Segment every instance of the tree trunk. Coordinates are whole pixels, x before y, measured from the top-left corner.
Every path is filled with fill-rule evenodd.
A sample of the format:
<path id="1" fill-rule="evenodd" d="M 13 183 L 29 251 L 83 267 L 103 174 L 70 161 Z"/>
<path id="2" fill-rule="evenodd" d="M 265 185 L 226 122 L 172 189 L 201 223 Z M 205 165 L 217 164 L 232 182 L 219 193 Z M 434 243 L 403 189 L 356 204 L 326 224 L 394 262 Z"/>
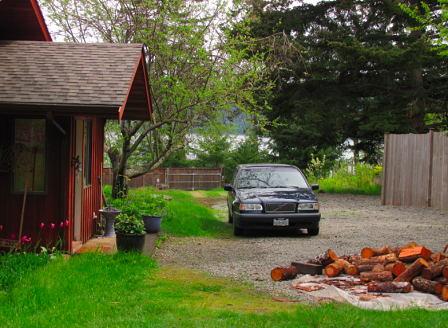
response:
<path id="1" fill-rule="evenodd" d="M 428 267 L 428 263 L 422 258 L 418 258 L 413 264 L 398 276 L 396 277 L 394 281 L 399 282 L 411 282 L 413 278 L 414 278 L 420 274 L 425 267 Z"/>
<path id="2" fill-rule="evenodd" d="M 298 273 L 297 270 L 294 266 L 290 266 L 288 267 L 278 267 L 274 268 L 271 272 L 271 278 L 275 281 L 285 280 L 297 278 L 296 277 Z"/>
<path id="3" fill-rule="evenodd" d="M 436 281 L 429 280 L 421 278 L 417 278 L 413 279 L 412 284 L 414 288 L 415 289 L 422 292 L 436 294 L 441 294 L 442 290 L 442 284 Z"/>
<path id="4" fill-rule="evenodd" d="M 366 258 L 371 258 L 372 256 L 376 256 L 389 254 L 392 253 L 392 250 L 390 246 L 387 246 L 379 249 L 365 248 L 361 251 L 361 257 Z"/>
<path id="5" fill-rule="evenodd" d="M 443 270 L 448 264 L 448 259 L 446 259 L 435 263 L 427 268 L 422 269 L 422 274 L 423 278 L 430 280 L 432 280 L 437 277 L 442 275 L 443 274 Z"/>
<path id="6" fill-rule="evenodd" d="M 382 271 L 380 272 L 361 272 L 360 277 L 361 281 L 365 282 L 372 281 L 381 281 L 379 282 L 391 281 L 393 280 L 393 276 L 391 272 L 389 271 Z"/>
<path id="7" fill-rule="evenodd" d="M 338 258 L 336 254 L 330 249 L 329 248 L 326 252 L 314 258 L 308 260 L 308 263 L 319 264 L 325 266 L 338 260 Z"/>
<path id="8" fill-rule="evenodd" d="M 367 285 L 367 288 L 368 292 L 390 293 L 407 293 L 411 291 L 411 283 L 409 282 L 398 282 L 388 281 L 386 282 L 372 282 Z"/>

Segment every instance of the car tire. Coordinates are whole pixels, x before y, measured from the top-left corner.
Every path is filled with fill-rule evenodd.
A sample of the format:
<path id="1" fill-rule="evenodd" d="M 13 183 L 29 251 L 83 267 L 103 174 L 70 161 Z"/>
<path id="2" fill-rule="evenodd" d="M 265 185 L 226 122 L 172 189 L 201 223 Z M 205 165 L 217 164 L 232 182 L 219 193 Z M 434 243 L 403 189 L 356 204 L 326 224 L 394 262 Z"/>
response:
<path id="1" fill-rule="evenodd" d="M 319 228 L 313 228 L 311 229 L 307 229 L 308 235 L 313 236 L 317 236 L 319 233 Z"/>
<path id="2" fill-rule="evenodd" d="M 233 221 L 233 232 L 234 236 L 243 236 L 244 234 L 244 229 L 237 227 L 235 221 Z"/>

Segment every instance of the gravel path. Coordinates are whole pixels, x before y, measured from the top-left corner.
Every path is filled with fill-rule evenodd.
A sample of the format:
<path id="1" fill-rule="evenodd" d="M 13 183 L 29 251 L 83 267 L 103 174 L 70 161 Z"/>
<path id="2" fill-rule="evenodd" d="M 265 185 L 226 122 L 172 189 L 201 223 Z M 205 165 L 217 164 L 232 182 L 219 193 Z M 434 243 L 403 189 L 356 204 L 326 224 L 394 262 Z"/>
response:
<path id="1" fill-rule="evenodd" d="M 266 232 L 250 232 L 240 239 L 232 236 L 221 239 L 199 238 L 169 238 L 161 248 L 155 250 L 154 255 L 160 265 L 175 265 L 209 272 L 213 275 L 228 277 L 253 284 L 256 289 L 262 292 L 267 292 L 276 297 L 287 297 L 291 299 L 299 299 L 311 303 L 316 301 L 292 288 L 290 281 L 274 282 L 270 277 L 271 270 L 276 267 L 290 265 L 291 261 L 305 261 L 331 248 L 338 255 L 358 253 L 365 247 L 379 248 L 384 246 L 399 247 L 413 241 L 435 252 L 441 252 L 448 242 L 448 212 L 429 208 L 385 206 L 380 205 L 380 196 L 318 194 L 322 215 L 319 236 L 308 237 L 305 231 L 301 233 L 277 234 Z M 213 206 L 221 209 L 226 207 L 224 200 Z"/>

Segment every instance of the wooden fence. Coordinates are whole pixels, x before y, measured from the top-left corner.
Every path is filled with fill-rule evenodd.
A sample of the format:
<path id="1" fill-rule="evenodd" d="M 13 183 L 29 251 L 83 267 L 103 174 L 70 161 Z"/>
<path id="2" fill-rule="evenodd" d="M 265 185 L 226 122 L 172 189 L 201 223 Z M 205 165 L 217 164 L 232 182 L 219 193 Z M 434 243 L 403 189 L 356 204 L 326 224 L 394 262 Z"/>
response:
<path id="1" fill-rule="evenodd" d="M 223 187 L 225 168 L 159 168 L 139 177 L 131 179 L 129 182 L 129 187 L 133 189 L 150 186 L 158 188 L 163 188 L 187 190 L 208 190 Z M 103 184 L 111 185 L 113 173 L 111 168 L 103 168 Z"/>
<path id="2" fill-rule="evenodd" d="M 448 210 L 448 138 L 445 132 L 435 132 L 431 129 L 430 133 L 422 135 L 414 134 L 401 135 L 389 134 L 385 133 L 384 146 L 382 191 L 382 197 L 381 201 L 383 205 L 409 206 L 432 207 L 443 210 Z"/>

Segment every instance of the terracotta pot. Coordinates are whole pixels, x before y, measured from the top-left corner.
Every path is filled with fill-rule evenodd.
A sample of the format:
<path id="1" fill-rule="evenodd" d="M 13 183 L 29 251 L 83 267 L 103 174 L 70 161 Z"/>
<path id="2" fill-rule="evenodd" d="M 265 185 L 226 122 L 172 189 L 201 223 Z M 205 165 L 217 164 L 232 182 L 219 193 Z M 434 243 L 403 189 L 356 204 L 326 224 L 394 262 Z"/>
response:
<path id="1" fill-rule="evenodd" d="M 142 235 L 132 234 L 126 234 L 116 233 L 116 240 L 117 248 L 119 251 L 128 252 L 133 251 L 141 253 L 143 250 L 145 239 L 146 233 L 140 234 Z"/>
<path id="2" fill-rule="evenodd" d="M 143 215 L 142 214 L 142 219 L 144 223 L 146 232 L 149 233 L 158 233 L 161 227 L 161 223 L 162 215 L 155 216 Z"/>

